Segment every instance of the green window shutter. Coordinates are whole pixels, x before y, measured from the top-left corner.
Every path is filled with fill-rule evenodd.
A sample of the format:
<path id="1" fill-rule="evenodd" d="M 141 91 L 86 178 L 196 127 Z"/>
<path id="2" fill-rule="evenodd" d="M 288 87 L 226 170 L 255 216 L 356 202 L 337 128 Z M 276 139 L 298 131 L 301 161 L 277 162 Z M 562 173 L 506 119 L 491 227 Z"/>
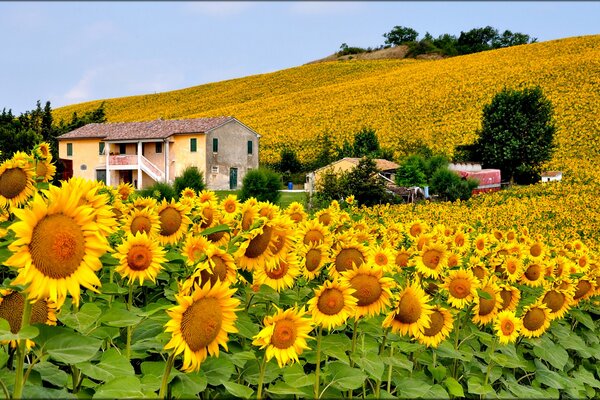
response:
<path id="1" fill-rule="evenodd" d="M 72 156 L 73 154 L 73 147 L 72 143 L 67 143 L 67 156 Z"/>
<path id="2" fill-rule="evenodd" d="M 190 151 L 192 152 L 196 152 L 197 150 L 197 139 L 195 138 L 191 138 L 190 141 Z"/>
<path id="3" fill-rule="evenodd" d="M 247 149 L 248 155 L 252 155 L 253 153 L 253 144 L 252 140 L 249 140 L 247 143 Z"/>
<path id="4" fill-rule="evenodd" d="M 103 142 L 99 142 L 99 155 L 103 155 L 105 148 L 105 143 Z"/>
<path id="5" fill-rule="evenodd" d="M 213 138 L 213 153 L 217 153 L 218 151 L 218 138 Z"/>

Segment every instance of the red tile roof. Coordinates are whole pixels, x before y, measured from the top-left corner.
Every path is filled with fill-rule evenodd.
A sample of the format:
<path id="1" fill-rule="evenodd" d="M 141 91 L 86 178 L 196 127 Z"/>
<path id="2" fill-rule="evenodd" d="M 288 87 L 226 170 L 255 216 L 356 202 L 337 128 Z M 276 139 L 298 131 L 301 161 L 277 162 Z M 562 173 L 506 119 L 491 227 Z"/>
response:
<path id="1" fill-rule="evenodd" d="M 143 122 L 109 123 L 91 123 L 72 131 L 58 137 L 58 139 L 71 139 L 100 138 L 106 141 L 149 139 L 163 139 L 171 136 L 175 134 L 196 133 L 205 133 L 226 123 L 236 119 L 228 116 L 222 116 L 220 117 L 204 118 L 177 120 L 158 120 Z"/>

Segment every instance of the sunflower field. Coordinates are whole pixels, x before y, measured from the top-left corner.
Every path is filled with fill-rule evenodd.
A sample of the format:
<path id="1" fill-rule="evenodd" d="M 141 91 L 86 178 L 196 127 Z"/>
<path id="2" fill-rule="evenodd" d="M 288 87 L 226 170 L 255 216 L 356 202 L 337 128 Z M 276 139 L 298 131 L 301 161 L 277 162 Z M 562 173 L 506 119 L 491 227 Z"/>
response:
<path id="1" fill-rule="evenodd" d="M 0 297 L 0 393 L 3 398 L 354 398 L 563 398 L 592 398 L 600 396 L 600 339 L 598 332 L 600 276 L 595 190 L 576 183 L 537 185 L 477 197 L 467 202 L 356 208 L 352 196 L 310 215 L 299 202 L 284 209 L 252 198 L 242 203 L 232 194 L 220 200 L 213 192 L 184 189 L 178 202 L 139 197 L 128 183 L 109 188 L 100 182 L 73 178 L 56 186 L 49 183 L 55 170 L 45 142 L 28 154 L 19 152 L 0 166 L 0 255 L 2 282 Z"/>

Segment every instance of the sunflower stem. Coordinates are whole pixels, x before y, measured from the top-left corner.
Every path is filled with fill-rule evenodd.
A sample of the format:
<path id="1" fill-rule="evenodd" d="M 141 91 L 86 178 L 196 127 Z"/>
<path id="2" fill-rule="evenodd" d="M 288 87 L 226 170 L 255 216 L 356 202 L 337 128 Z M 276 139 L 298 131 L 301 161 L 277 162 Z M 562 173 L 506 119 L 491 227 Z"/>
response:
<path id="1" fill-rule="evenodd" d="M 457 351 L 459 347 L 459 341 L 460 329 L 463 321 L 462 320 L 466 314 L 463 314 L 463 318 L 462 318 L 456 322 L 458 322 L 455 331 L 455 338 L 454 349 Z M 458 364 L 458 359 L 455 358 L 453 362 L 452 372 L 452 376 L 456 379 Z"/>
<path id="2" fill-rule="evenodd" d="M 379 348 L 378 355 L 381 355 L 385 347 L 385 345 L 387 340 L 388 334 L 391 328 L 389 327 L 384 329 L 384 336 L 381 343 Z"/>
<path id="3" fill-rule="evenodd" d="M 391 393 L 391 387 L 392 373 L 393 367 L 391 361 L 388 369 L 387 384 L 387 392 L 390 393 Z M 391 346 L 390 347 L 390 359 L 393 359 L 393 349 L 394 349 L 393 345 Z"/>
<path id="4" fill-rule="evenodd" d="M 315 380 L 313 396 L 315 399 L 319 399 L 319 391 L 320 385 L 319 381 L 320 375 L 321 347 L 322 327 L 319 327 L 317 335 L 317 340 L 316 361 Z"/>
<path id="5" fill-rule="evenodd" d="M 490 348 L 491 349 L 489 354 L 490 356 L 490 360 L 488 364 L 484 381 L 484 387 L 488 384 L 490 372 L 492 368 L 493 364 L 492 355 L 493 355 L 495 351 L 496 339 L 494 338 L 493 337 L 492 342 Z"/>
<path id="6" fill-rule="evenodd" d="M 161 385 L 159 392 L 159 398 L 162 399 L 166 398 L 166 395 L 169 378 L 170 373 L 174 363 L 175 355 L 175 351 L 173 351 L 170 355 L 168 359 L 166 364 L 165 369 L 162 380 Z"/>
<path id="7" fill-rule="evenodd" d="M 22 398 L 22 392 L 25 384 L 24 377 L 24 361 L 26 353 L 26 343 L 27 339 L 21 339 L 18 341 L 17 354 L 17 362 L 15 374 L 15 383 L 13 393 L 13 398 L 18 399 Z M 22 331 L 29 326 L 32 306 L 27 295 L 23 294 L 24 300 L 23 311 L 20 331 Z"/>
<path id="8" fill-rule="evenodd" d="M 259 368 L 259 376 L 257 394 L 257 400 L 261 400 L 262 398 L 262 394 L 263 384 L 266 367 L 266 355 L 264 355 L 261 361 Z"/>
<path id="9" fill-rule="evenodd" d="M 131 348 L 132 331 L 132 327 L 130 324 L 126 329 L 126 357 L 130 360 Z M 129 287 L 129 291 L 127 307 L 128 311 L 131 311 L 133 302 L 133 288 L 134 284 L 130 283 Z"/>
<path id="10" fill-rule="evenodd" d="M 350 367 L 354 367 L 354 363 L 353 358 L 356 346 L 357 328 L 358 323 L 358 319 L 356 318 L 355 317 L 353 325 L 353 329 L 351 345 L 351 351 L 349 355 L 349 359 Z"/>

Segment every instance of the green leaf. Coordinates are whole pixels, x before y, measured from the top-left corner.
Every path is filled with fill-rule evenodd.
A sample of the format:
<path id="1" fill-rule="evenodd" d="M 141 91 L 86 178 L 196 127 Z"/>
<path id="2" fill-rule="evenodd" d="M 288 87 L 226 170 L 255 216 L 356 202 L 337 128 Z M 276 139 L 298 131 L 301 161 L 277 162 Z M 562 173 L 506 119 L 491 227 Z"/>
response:
<path id="1" fill-rule="evenodd" d="M 123 355 L 118 353 L 116 349 L 111 348 L 102 354 L 100 362 L 96 364 L 86 363 L 77 364 L 77 366 L 83 374 L 93 379 L 107 382 L 119 377 L 131 376 L 135 375 L 133 367 L 128 359 Z"/>
<path id="2" fill-rule="evenodd" d="M 587 327 L 587 328 L 591 330 L 595 330 L 596 328 L 594 322 L 594 321 L 591 316 L 587 313 L 577 309 L 569 310 L 569 314 L 573 317 L 580 323 Z"/>
<path id="3" fill-rule="evenodd" d="M 173 250 L 169 250 L 171 251 L 166 252 L 165 257 L 168 262 L 173 263 L 180 264 L 184 264 L 185 262 L 185 258 L 179 253 Z"/>
<path id="4" fill-rule="evenodd" d="M 113 256 L 112 255 L 111 253 L 106 253 L 100 257 L 100 260 L 104 266 L 114 266 L 119 265 L 119 260 Z"/>
<path id="5" fill-rule="evenodd" d="M 424 348 L 424 346 L 418 343 L 404 342 L 399 342 L 395 344 L 395 345 L 401 353 L 411 353 L 413 352 Z"/>
<path id="6" fill-rule="evenodd" d="M 69 376 L 64 370 L 60 370 L 58 366 L 46 361 L 43 361 L 34 365 L 33 370 L 38 372 L 43 380 L 55 386 L 60 387 L 65 387 L 67 384 Z"/>
<path id="7" fill-rule="evenodd" d="M 223 384 L 227 391 L 235 397 L 248 399 L 249 398 L 253 395 L 254 391 L 250 388 L 233 382 L 224 382 Z"/>
<path id="8" fill-rule="evenodd" d="M 592 387 L 600 389 L 600 381 L 596 379 L 593 373 L 585 369 L 583 365 L 580 365 L 578 369 L 572 373 L 572 377 L 579 382 Z"/>
<path id="9" fill-rule="evenodd" d="M 77 397 L 70 393 L 65 388 L 59 389 L 46 388 L 46 387 L 30 385 L 26 385 L 23 390 L 22 398 L 27 399 L 76 399 Z"/>
<path id="10" fill-rule="evenodd" d="M 468 392 L 471 394 L 475 394 L 484 395 L 488 394 L 495 393 L 493 387 L 489 384 L 484 385 L 480 376 L 475 376 L 468 379 L 467 383 L 468 387 Z"/>
<path id="11" fill-rule="evenodd" d="M 258 359 L 254 362 L 247 363 L 243 372 L 242 376 L 245 382 L 253 385 L 257 385 L 258 383 L 260 372 Z M 265 366 L 265 370 L 263 379 L 263 383 L 269 383 L 275 381 L 281 374 L 281 370 L 278 366 L 277 363 L 272 360 L 271 362 L 267 362 Z"/>
<path id="12" fill-rule="evenodd" d="M 229 380 L 231 376 L 235 371 L 235 367 L 233 363 L 229 360 L 224 357 L 210 357 L 201 364 L 201 370 L 205 375 L 208 382 L 212 385 L 219 385 Z"/>
<path id="13" fill-rule="evenodd" d="M 46 344 L 46 350 L 50 357 L 55 360 L 67 364 L 75 364 L 87 361 L 95 356 L 102 343 L 102 341 L 98 339 L 89 337 L 74 333 L 66 333 L 59 336 L 54 336 L 49 339 Z"/>
<path id="14" fill-rule="evenodd" d="M 441 382 L 445 377 L 447 372 L 447 370 L 444 366 L 438 365 L 435 369 L 432 365 L 428 365 L 430 366 L 427 366 L 428 371 L 430 372 L 432 376 L 437 382 Z"/>
<path id="15" fill-rule="evenodd" d="M 207 379 L 205 375 L 201 373 L 190 373 L 186 374 L 181 374 L 177 375 L 172 384 L 172 393 L 177 398 L 193 398 L 197 397 L 197 394 L 203 392 L 207 387 Z"/>
<path id="16" fill-rule="evenodd" d="M 141 381 L 135 376 L 126 376 L 117 378 L 99 386 L 93 396 L 93 399 L 105 399 L 109 398 L 113 399 L 136 398 L 142 398 L 143 394 L 141 388 Z"/>
<path id="17" fill-rule="evenodd" d="M 449 392 L 452 396 L 459 397 L 465 397 L 462 385 L 454 378 L 452 377 L 446 377 L 444 383 Z"/>
<path id="18" fill-rule="evenodd" d="M 429 399 L 445 399 L 449 398 L 448 392 L 446 391 L 444 387 L 438 384 L 434 384 L 430 389 L 423 397 Z"/>
<path id="19" fill-rule="evenodd" d="M 393 356 L 385 356 L 381 357 L 381 358 L 385 365 L 390 365 L 394 367 L 398 367 L 404 369 L 408 371 L 412 371 L 414 365 L 405 355 L 400 353 L 401 354 L 393 354 Z"/>
<path id="20" fill-rule="evenodd" d="M 567 363 L 569 358 L 567 351 L 563 347 L 552 342 L 547 336 L 544 336 L 540 339 L 536 340 L 532 340 L 534 347 L 534 354 L 541 359 L 548 362 L 555 368 L 559 370 L 563 369 Z"/>
<path id="21" fill-rule="evenodd" d="M 384 372 L 385 366 L 380 356 L 375 352 L 371 352 L 362 355 L 355 360 L 356 364 L 369 374 L 373 378 L 377 380 L 381 380 Z"/>
<path id="22" fill-rule="evenodd" d="M 32 339 L 38 336 L 39 332 L 38 328 L 32 325 L 29 325 L 19 331 L 18 333 L 14 334 L 10 331 L 10 326 L 7 320 L 0 318 L 0 341 L 18 340 L 25 339 Z"/>
<path id="23" fill-rule="evenodd" d="M 334 334 L 323 336 L 321 342 L 321 349 L 322 353 L 330 357 L 333 357 L 345 364 L 349 364 L 348 356 L 346 352 L 351 350 L 351 340 L 344 334 L 338 333 L 340 334 Z"/>
<path id="24" fill-rule="evenodd" d="M 116 327 L 123 327 L 132 326 L 137 324 L 143 319 L 132 312 L 122 308 L 118 307 L 113 307 L 105 312 L 102 316 L 99 321 L 109 326 Z"/>
<path id="25" fill-rule="evenodd" d="M 283 371 L 283 378 L 285 382 L 292 386 L 297 388 L 302 387 L 310 386 L 314 385 L 315 379 L 315 374 L 311 373 L 307 375 L 304 371 L 303 367 L 300 364 L 296 363 L 292 365 L 285 367 Z"/>
<path id="26" fill-rule="evenodd" d="M 569 385 L 569 381 L 562 376 L 557 372 L 549 370 L 542 363 L 535 359 L 537 369 L 535 373 L 536 375 L 536 379 L 539 383 L 547 386 L 553 388 L 561 390 Z"/>
<path id="27" fill-rule="evenodd" d="M 259 332 L 259 328 L 257 324 L 252 321 L 248 314 L 240 311 L 237 314 L 238 319 L 236 320 L 235 324 L 238 329 L 238 334 L 243 337 L 248 339 L 252 339 Z"/>
<path id="28" fill-rule="evenodd" d="M 102 311 L 95 303 L 86 303 L 75 313 L 68 313 L 64 314 L 62 313 L 57 317 L 63 324 L 77 331 L 85 334 L 89 333 L 90 329 L 95 326 L 102 312 Z"/>
<path id="29" fill-rule="evenodd" d="M 7 348 L 4 346 L 3 345 L 0 349 L 0 369 L 4 368 L 8 360 L 9 356 L 7 352 Z"/>
<path id="30" fill-rule="evenodd" d="M 234 353 L 230 356 L 230 360 L 237 366 L 241 368 L 242 367 L 250 360 L 255 360 L 256 358 L 256 354 L 252 351 L 239 351 Z"/>
<path id="31" fill-rule="evenodd" d="M 128 289 L 119 286 L 115 283 L 103 283 L 101 290 L 102 294 L 117 295 L 124 294 L 128 293 Z"/>
<path id="32" fill-rule="evenodd" d="M 431 383 L 414 377 L 403 376 L 393 380 L 396 385 L 398 391 L 397 395 L 402 398 L 420 398 L 425 396 L 430 390 L 433 385 Z"/>
<path id="33" fill-rule="evenodd" d="M 231 230 L 228 225 L 224 224 L 222 224 L 207 229 L 199 233 L 204 236 L 208 236 L 215 233 L 222 232 L 230 232 Z"/>
<path id="34" fill-rule="evenodd" d="M 305 391 L 300 390 L 298 386 L 295 386 L 285 382 L 280 381 L 275 384 L 268 387 L 267 392 L 277 395 L 288 396 L 295 396 L 293 395 L 305 397 L 306 395 Z"/>
<path id="35" fill-rule="evenodd" d="M 453 344 L 448 343 L 451 341 L 446 340 L 441 343 L 435 351 L 439 357 L 444 358 L 448 358 L 457 359 L 463 361 L 469 361 L 470 358 L 468 357 L 462 352 L 458 350 L 454 349 Z"/>
<path id="36" fill-rule="evenodd" d="M 279 306 L 279 293 L 274 289 L 267 285 L 260 285 L 259 291 L 255 293 L 255 298 L 257 302 L 271 303 L 275 305 Z"/>
<path id="37" fill-rule="evenodd" d="M 361 387 L 367 376 L 362 370 L 350 367 L 350 366 L 338 361 L 327 363 L 327 369 L 330 375 L 329 381 L 333 383 L 333 385 L 343 390 L 352 390 Z"/>
<path id="38" fill-rule="evenodd" d="M 542 390 L 531 386 L 527 386 L 518 384 L 513 376 L 506 376 L 501 379 L 505 387 L 517 398 L 525 398 L 536 399 L 549 398 Z"/>
<path id="39" fill-rule="evenodd" d="M 485 300 L 493 300 L 493 298 L 490 294 L 483 290 L 479 288 L 477 288 L 477 292 L 479 297 Z"/>

